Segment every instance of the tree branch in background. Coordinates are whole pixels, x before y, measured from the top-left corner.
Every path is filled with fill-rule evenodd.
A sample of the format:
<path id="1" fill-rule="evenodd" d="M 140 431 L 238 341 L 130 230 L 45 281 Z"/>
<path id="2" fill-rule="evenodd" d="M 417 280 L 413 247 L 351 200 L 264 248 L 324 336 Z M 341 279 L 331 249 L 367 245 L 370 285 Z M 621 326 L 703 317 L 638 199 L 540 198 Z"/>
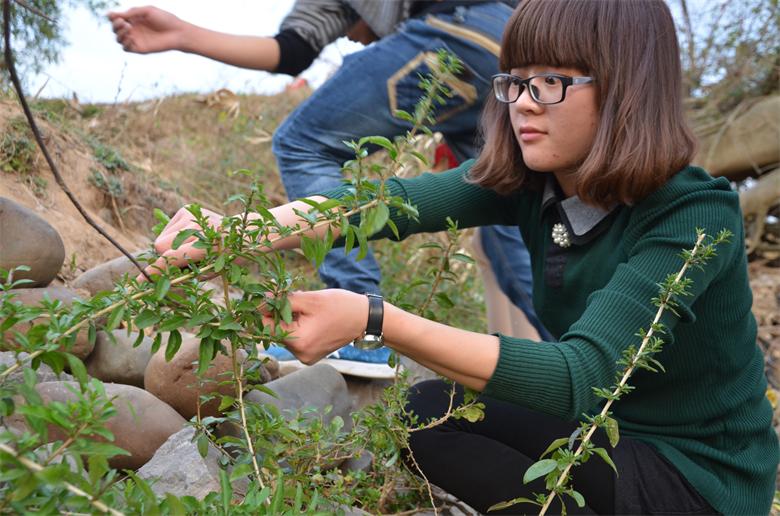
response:
<path id="1" fill-rule="evenodd" d="M 88 224 L 128 258 L 149 281 L 151 280 L 140 263 L 91 218 L 77 200 L 66 184 L 48 151 L 25 97 L 14 65 L 10 34 L 10 0 L 3 0 L 3 23 L 5 64 L 8 70 L 13 84 L 26 117 L 37 143 L 41 150 L 58 184 Z"/>

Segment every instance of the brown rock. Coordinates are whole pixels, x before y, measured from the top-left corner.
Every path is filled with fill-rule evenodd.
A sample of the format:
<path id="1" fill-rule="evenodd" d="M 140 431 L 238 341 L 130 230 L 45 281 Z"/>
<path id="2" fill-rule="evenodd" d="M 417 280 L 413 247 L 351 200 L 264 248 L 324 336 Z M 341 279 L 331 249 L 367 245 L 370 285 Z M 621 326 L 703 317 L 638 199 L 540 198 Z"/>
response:
<path id="1" fill-rule="evenodd" d="M 144 376 L 146 368 L 152 356 L 151 351 L 153 340 L 147 337 L 143 338 L 139 346 L 133 346 L 138 336 L 138 332 L 131 332 L 129 336 L 126 330 L 121 329 L 112 331 L 114 337 L 113 341 L 106 332 L 98 331 L 94 349 L 85 362 L 88 374 L 103 381 L 144 387 Z"/>
<path id="2" fill-rule="evenodd" d="M 170 405 L 184 417 L 189 419 L 196 415 L 198 398 L 202 394 L 218 392 L 225 395 L 236 395 L 233 383 L 219 385 L 219 383 L 232 377 L 232 367 L 231 358 L 219 352 L 200 380 L 196 374 L 198 365 L 200 339 L 193 336 L 185 336 L 180 349 L 170 362 L 166 362 L 162 349 L 152 357 L 147 366 L 144 377 L 144 388 Z M 201 405 L 201 417 L 220 415 L 218 410 L 219 400 L 215 399 Z"/>
<path id="3" fill-rule="evenodd" d="M 30 266 L 30 271 L 15 273 L 14 279 L 29 279 L 35 282 L 24 287 L 42 287 L 48 285 L 55 277 L 62 266 L 65 256 L 65 249 L 62 239 L 55 229 L 42 218 L 27 208 L 18 204 L 7 198 L 0 197 L 0 268 L 9 270 L 21 265 Z"/>
<path id="4" fill-rule="evenodd" d="M 45 288 L 14 289 L 9 295 L 13 295 L 13 301 L 30 306 L 39 305 L 46 295 L 52 300 L 59 300 L 69 307 L 76 299 L 88 297 L 86 291 L 77 291 L 65 287 L 54 286 Z M 93 347 L 88 338 L 88 330 L 86 327 L 78 331 L 75 342 L 68 351 L 83 360 L 92 352 Z M 0 342 L 0 350 L 9 349 L 13 340 L 13 331 L 24 333 L 33 325 L 41 322 L 37 320 L 25 323 L 18 323 L 3 335 L 4 342 Z"/>
<path id="5" fill-rule="evenodd" d="M 87 290 L 92 296 L 102 291 L 112 291 L 116 283 L 120 281 L 125 274 L 129 274 L 135 276 L 138 272 L 134 264 L 126 256 L 121 256 L 92 268 L 83 273 L 72 282 L 73 287 Z M 142 252 L 133 253 L 135 257 L 140 257 Z"/>
<path id="6" fill-rule="evenodd" d="M 158 448 L 173 434 L 179 431 L 187 422 L 171 407 L 144 390 L 128 385 L 105 383 L 105 390 L 108 398 L 114 398 L 113 404 L 118 413 L 108 420 L 106 426 L 115 436 L 113 444 L 129 452 L 130 455 L 117 456 L 108 461 L 112 467 L 122 469 L 137 469 L 151 459 Z M 55 401 L 66 402 L 77 398 L 73 391 L 78 392 L 78 384 L 74 382 L 46 382 L 35 385 L 45 404 Z M 23 418 L 17 414 L 8 419 L 9 426 L 19 429 L 25 426 Z M 60 440 L 64 437 L 58 427 L 49 425 L 49 440 Z"/>

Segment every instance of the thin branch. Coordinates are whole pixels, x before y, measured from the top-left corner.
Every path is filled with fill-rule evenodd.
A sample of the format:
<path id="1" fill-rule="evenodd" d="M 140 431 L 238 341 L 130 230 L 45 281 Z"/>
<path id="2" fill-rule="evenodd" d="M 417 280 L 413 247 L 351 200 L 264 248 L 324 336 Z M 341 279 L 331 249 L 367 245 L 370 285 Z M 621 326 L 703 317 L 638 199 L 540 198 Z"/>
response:
<path id="1" fill-rule="evenodd" d="M 38 9 L 33 6 L 29 5 L 28 3 L 23 0 L 12 0 L 21 7 L 46 20 L 51 24 L 56 25 L 57 23 L 56 21 L 48 16 Z"/>
<path id="2" fill-rule="evenodd" d="M 669 306 L 668 304 L 672 296 L 671 290 L 662 301 L 659 306 L 654 319 L 650 326 L 650 330 L 646 333 L 638 350 L 633 356 L 640 357 L 650 341 L 665 309 Z M 636 364 L 634 360 L 630 367 L 626 369 L 619 383 L 615 388 L 613 392 L 613 397 L 606 402 L 598 417 L 602 418 L 606 416 L 611 406 L 634 371 Z M 692 261 L 699 249 L 706 235 L 703 231 L 698 237 L 689 259 L 685 262 L 672 283 L 677 285 L 683 277 Z M 593 423 L 585 436 L 581 441 L 575 453 L 574 458 L 578 458 L 582 453 L 587 443 L 595 432 L 598 426 Z M 560 487 L 568 477 L 569 472 L 574 464 L 570 463 L 561 473 L 556 483 L 555 488 Z M 538 516 L 544 516 L 556 494 L 554 488 L 549 494 L 546 501 L 541 510 Z"/>
<path id="3" fill-rule="evenodd" d="M 10 30 L 10 0 L 4 0 L 3 5 L 4 22 L 3 26 L 5 47 L 4 51 L 5 63 L 27 120 L 36 141 L 59 186 L 65 193 L 88 224 L 106 239 L 131 261 L 147 279 L 151 280 L 140 263 L 89 216 L 65 183 L 47 148 L 24 95 L 15 67 L 11 45 Z"/>
<path id="4" fill-rule="evenodd" d="M 111 508 L 79 488 L 67 482 L 62 481 L 67 490 L 78 496 L 85 497 L 97 509 L 104 513 L 109 513 L 115 516 L 124 516 L 124 513 Z M 12 456 L 31 472 L 36 473 L 43 471 L 44 467 L 29 459 L 20 455 L 16 450 L 0 442 L 0 450 Z"/>

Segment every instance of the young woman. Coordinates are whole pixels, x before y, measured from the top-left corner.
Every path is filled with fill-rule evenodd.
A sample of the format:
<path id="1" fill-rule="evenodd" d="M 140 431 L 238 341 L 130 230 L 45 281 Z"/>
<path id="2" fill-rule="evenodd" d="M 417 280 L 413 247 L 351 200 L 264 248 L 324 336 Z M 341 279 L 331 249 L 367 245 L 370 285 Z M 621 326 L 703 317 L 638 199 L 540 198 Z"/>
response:
<path id="1" fill-rule="evenodd" d="M 757 347 L 738 198 L 725 179 L 713 179 L 703 170 L 688 166 L 695 146 L 682 112 L 679 51 L 670 12 L 662 0 L 524 0 L 505 28 L 500 63 L 503 72 L 493 79 L 494 93 L 483 119 L 486 143 L 478 160 L 441 174 L 389 180 L 389 189 L 419 207 L 419 222 L 392 214 L 402 235 L 443 229 L 448 215 L 462 227 L 517 223 L 532 255 L 536 311 L 558 342 L 540 342 L 474 333 L 432 322 L 359 294 L 338 290 L 296 293 L 290 297 L 296 317 L 287 346 L 300 360 L 311 364 L 347 341 L 381 331 L 387 345 L 462 385 L 482 391 L 486 417 L 477 424 L 456 420 L 413 435 L 410 446 L 427 478 L 482 511 L 497 502 L 545 491 L 541 481 L 523 486 L 522 475 L 554 439 L 571 435 L 583 413 L 596 413 L 601 401 L 591 388 L 611 386 L 621 353 L 652 320 L 658 283 L 681 267 L 680 252 L 693 246 L 697 226 L 712 235 L 727 228 L 736 236 L 701 270 L 691 270 L 692 295 L 682 299 L 675 313 L 665 313 L 666 345 L 658 357 L 666 373 L 637 372 L 630 382 L 637 388 L 612 407 L 622 435 L 617 448 L 609 448 L 619 476 L 597 457 L 574 470 L 574 487 L 586 497 L 588 513 L 765 514 L 770 510 L 778 461 L 778 442 L 772 428 L 761 354 Z M 445 412 L 448 397 L 442 381 L 420 383 L 408 403 L 422 421 Z M 188 211 L 180 211 L 155 243 L 163 258 L 181 264 L 204 255 L 189 244 L 172 251 L 169 244 L 179 231 L 193 226 Z M 296 224 L 294 208 L 305 209 L 305 204 L 294 202 L 274 210 L 281 223 Z M 539 509 L 522 503 L 506 512 L 529 513 Z M 314 199 L 343 196 L 345 190 L 334 190 Z M 380 308 L 384 310 L 383 325 L 374 328 Z M 299 244 L 290 238 L 280 248 Z M 391 237 L 389 229 L 376 237 Z"/>

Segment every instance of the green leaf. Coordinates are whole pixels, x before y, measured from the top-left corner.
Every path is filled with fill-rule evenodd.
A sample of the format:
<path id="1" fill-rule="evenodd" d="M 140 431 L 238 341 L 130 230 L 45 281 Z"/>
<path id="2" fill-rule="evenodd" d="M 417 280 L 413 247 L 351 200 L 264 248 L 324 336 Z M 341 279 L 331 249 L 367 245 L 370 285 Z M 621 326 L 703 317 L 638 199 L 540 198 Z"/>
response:
<path id="1" fill-rule="evenodd" d="M 179 328 L 184 325 L 187 321 L 186 317 L 181 315 L 175 315 L 172 317 L 162 322 L 158 327 L 158 331 L 162 333 L 171 331 Z"/>
<path id="2" fill-rule="evenodd" d="M 226 259 L 226 255 L 227 254 L 223 253 L 219 255 L 214 263 L 214 272 L 220 273 L 219 272 L 225 267 Z"/>
<path id="3" fill-rule="evenodd" d="M 181 334 L 178 330 L 174 330 L 170 332 L 165 352 L 165 358 L 166 362 L 170 362 L 180 348 L 182 342 L 182 338 Z"/>
<path id="4" fill-rule="evenodd" d="M 617 469 L 614 463 L 608 453 L 604 448 L 595 448 L 591 451 L 598 455 L 614 470 L 616 474 L 618 473 Z"/>
<path id="5" fill-rule="evenodd" d="M 289 324 L 293 321 L 292 307 L 289 299 L 285 298 L 281 308 L 280 309 L 280 315 L 285 323 Z"/>
<path id="6" fill-rule="evenodd" d="M 493 505 L 488 508 L 488 512 L 504 509 L 515 505 L 521 503 L 527 503 L 532 504 L 538 506 L 542 506 L 537 501 L 523 497 L 519 497 L 508 501 L 498 503 Z"/>
<path id="7" fill-rule="evenodd" d="M 620 439 L 618 422 L 613 418 L 607 416 L 604 427 L 609 439 L 610 444 L 613 448 L 616 447 Z"/>
<path id="8" fill-rule="evenodd" d="M 230 514 L 230 509 L 232 498 L 233 493 L 231 484 L 228 475 L 224 469 L 219 469 L 219 476 L 221 491 L 221 495 L 222 507 L 225 515 Z"/>
<path id="9" fill-rule="evenodd" d="M 88 329 L 88 341 L 90 345 L 94 347 L 94 346 L 96 342 L 97 333 L 95 324 L 91 321 L 89 324 Z"/>
<path id="10" fill-rule="evenodd" d="M 550 459 L 543 459 L 530 466 L 523 476 L 523 483 L 526 484 L 555 470 L 558 466 L 557 461 Z"/>
<path id="11" fill-rule="evenodd" d="M 170 280 L 165 277 L 160 277 L 155 286 L 155 297 L 157 300 L 161 300 L 165 297 L 169 290 L 171 286 Z"/>
<path id="12" fill-rule="evenodd" d="M 221 321 L 219 327 L 217 327 L 221 330 L 232 331 L 241 331 L 243 328 L 241 324 L 236 321 L 227 317 Z"/>
<path id="13" fill-rule="evenodd" d="M 208 447 L 209 443 L 208 438 L 206 434 L 201 434 L 197 437 L 196 444 L 197 448 L 200 455 L 205 458 L 208 453 Z"/>
<path id="14" fill-rule="evenodd" d="M 125 311 L 124 305 L 120 305 L 113 310 L 109 316 L 106 326 L 106 331 L 111 331 L 117 328 L 123 319 Z"/>
<path id="15" fill-rule="evenodd" d="M 140 329 L 148 328 L 160 321 L 161 317 L 159 313 L 148 309 L 143 309 L 138 315 L 135 319 L 135 325 Z"/>
<path id="16" fill-rule="evenodd" d="M 576 501 L 575 502 L 579 508 L 583 508 L 585 505 L 585 500 L 582 494 L 577 491 L 572 489 L 565 492 Z"/>
<path id="17" fill-rule="evenodd" d="M 210 339 L 202 339 L 200 344 L 199 353 L 199 358 L 197 374 L 201 375 L 207 370 L 214 355 L 215 347 L 216 342 L 209 338 Z"/>
<path id="18" fill-rule="evenodd" d="M 179 248 L 184 242 L 184 241 L 188 239 L 194 235 L 198 234 L 200 230 L 198 229 L 187 229 L 178 233 L 171 244 L 171 248 L 175 250 Z"/>
<path id="19" fill-rule="evenodd" d="M 187 516 L 187 510 L 186 508 L 179 499 L 179 498 L 169 493 L 166 493 L 165 498 L 165 503 L 170 512 L 170 516 Z"/>
<path id="20" fill-rule="evenodd" d="M 565 438 L 560 438 L 553 441 L 544 452 L 540 457 L 544 457 L 553 451 L 568 443 L 569 439 L 568 437 L 563 437 Z"/>
<path id="21" fill-rule="evenodd" d="M 86 369 L 82 361 L 77 357 L 69 353 L 64 353 L 70 369 L 72 375 L 76 378 L 80 385 L 84 386 L 88 382 L 88 378 L 87 374 Z"/>
<path id="22" fill-rule="evenodd" d="M 439 306 L 445 309 L 450 309 L 455 306 L 452 300 L 444 293 L 438 293 L 434 296 Z"/>

